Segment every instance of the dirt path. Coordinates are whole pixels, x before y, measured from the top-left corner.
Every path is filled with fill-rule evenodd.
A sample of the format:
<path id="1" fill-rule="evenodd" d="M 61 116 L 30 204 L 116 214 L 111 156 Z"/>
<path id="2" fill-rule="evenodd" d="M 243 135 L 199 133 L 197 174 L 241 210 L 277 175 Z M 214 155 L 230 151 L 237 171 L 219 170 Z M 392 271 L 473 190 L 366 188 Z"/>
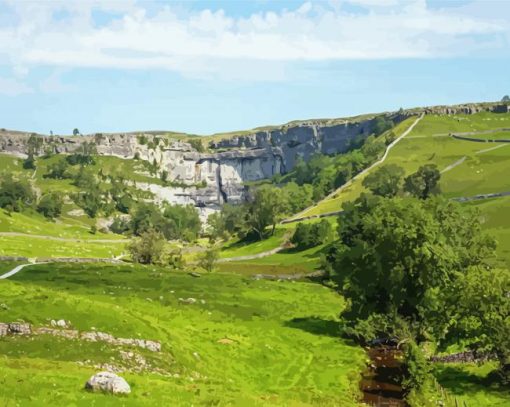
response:
<path id="1" fill-rule="evenodd" d="M 223 263 L 227 262 L 240 261 L 248 260 L 257 259 L 269 256 L 277 253 L 285 248 L 285 243 L 280 246 L 276 248 L 267 251 L 252 255 L 249 255 L 233 257 L 223 258 L 218 260 L 218 263 Z"/>
<path id="2" fill-rule="evenodd" d="M 409 128 L 396 139 L 388 145 L 384 154 L 380 159 L 356 175 L 350 180 L 332 192 L 320 201 L 313 205 L 307 208 L 290 218 L 285 219 L 283 223 L 287 223 L 290 221 L 295 221 L 300 220 L 307 217 L 300 216 L 305 213 L 311 209 L 319 205 L 321 202 L 329 199 L 336 195 L 351 185 L 354 181 L 363 176 L 377 166 L 384 162 L 392 148 L 401 140 L 409 134 L 424 116 L 422 113 L 413 123 Z"/>
<path id="3" fill-rule="evenodd" d="M 462 158 L 450 165 L 445 168 L 441 171 L 441 174 L 445 173 L 451 170 L 459 165 L 460 165 L 466 160 L 467 156 L 463 156 Z"/>
<path id="4" fill-rule="evenodd" d="M 11 236 L 12 237 L 26 237 L 30 238 L 50 240 L 67 242 L 84 243 L 126 243 L 127 241 L 123 239 L 95 239 L 73 238 L 66 238 L 53 236 L 41 235 L 37 235 L 18 232 L 0 232 L 0 237 L 4 236 L 7 237 Z"/>

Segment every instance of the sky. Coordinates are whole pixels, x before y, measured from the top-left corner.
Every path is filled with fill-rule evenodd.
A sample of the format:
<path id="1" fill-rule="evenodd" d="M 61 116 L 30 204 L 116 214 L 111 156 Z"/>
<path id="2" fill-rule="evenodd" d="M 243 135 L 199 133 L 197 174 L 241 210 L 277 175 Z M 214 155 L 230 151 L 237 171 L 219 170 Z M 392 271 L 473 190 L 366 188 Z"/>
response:
<path id="1" fill-rule="evenodd" d="M 77 0 L 0 0 L 0 128 L 70 135 L 75 127 L 83 133 L 150 130 L 167 130 L 204 134 L 245 129 L 300 119 L 342 117 L 418 106 L 499 100 L 510 91 L 510 1 L 496 0 L 326 0 L 322 1 L 266 0 L 195 1 Z"/>

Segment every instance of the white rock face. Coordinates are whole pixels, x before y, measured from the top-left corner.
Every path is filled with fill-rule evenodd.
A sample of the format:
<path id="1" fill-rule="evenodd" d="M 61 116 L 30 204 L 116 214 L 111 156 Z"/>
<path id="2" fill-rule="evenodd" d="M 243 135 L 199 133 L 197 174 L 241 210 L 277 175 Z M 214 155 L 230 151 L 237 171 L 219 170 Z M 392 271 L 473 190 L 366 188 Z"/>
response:
<path id="1" fill-rule="evenodd" d="M 85 384 L 85 388 L 92 391 L 97 391 L 108 392 L 114 394 L 129 394 L 131 391 L 129 384 L 121 377 L 113 373 L 109 372 L 101 372 L 92 376 Z"/>

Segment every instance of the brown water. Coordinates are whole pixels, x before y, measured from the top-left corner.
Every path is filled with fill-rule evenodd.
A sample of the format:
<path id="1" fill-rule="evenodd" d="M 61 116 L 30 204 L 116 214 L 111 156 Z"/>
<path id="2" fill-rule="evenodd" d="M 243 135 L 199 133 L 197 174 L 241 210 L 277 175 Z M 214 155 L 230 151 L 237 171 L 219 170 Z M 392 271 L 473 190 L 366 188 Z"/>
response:
<path id="1" fill-rule="evenodd" d="M 363 402 L 371 406 L 382 407 L 408 407 L 407 403 L 404 399 L 405 393 L 401 385 L 403 374 L 402 352 L 393 347 L 383 345 L 367 349 L 367 352 L 370 358 L 370 365 L 368 369 L 364 374 L 360 383 L 360 387 L 363 392 Z"/>

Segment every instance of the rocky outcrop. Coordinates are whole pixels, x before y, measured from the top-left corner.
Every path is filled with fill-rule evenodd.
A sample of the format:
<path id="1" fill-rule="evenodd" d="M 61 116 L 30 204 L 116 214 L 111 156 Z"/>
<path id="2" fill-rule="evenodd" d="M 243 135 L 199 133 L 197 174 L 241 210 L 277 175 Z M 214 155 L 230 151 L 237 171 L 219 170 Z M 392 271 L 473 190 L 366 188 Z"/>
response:
<path id="1" fill-rule="evenodd" d="M 94 375 L 86 382 L 85 387 L 87 390 L 94 391 L 98 391 L 110 393 L 115 394 L 129 394 L 131 391 L 129 384 L 121 377 L 113 373 L 104 371 L 106 372 L 101 372 Z"/>
<path id="2" fill-rule="evenodd" d="M 99 154 L 127 159 L 138 158 L 158 165 L 160 172 L 166 171 L 173 186 L 163 187 L 155 183 L 139 183 L 136 187 L 151 191 L 156 200 L 179 204 L 191 204 L 197 207 L 203 220 L 225 202 L 236 203 L 243 201 L 246 195 L 245 183 L 271 177 L 291 171 L 299 157 L 307 161 L 315 153 L 334 154 L 347 151 L 354 141 L 360 141 L 372 134 L 376 115 L 368 115 L 349 119 L 315 120 L 292 122 L 285 125 L 221 138 L 216 137 L 209 143 L 209 153 L 200 153 L 188 143 L 174 138 L 166 132 L 98 134 L 86 136 L 67 137 L 57 136 L 41 136 L 43 141 L 39 154 L 49 150 L 56 153 L 72 153 L 84 142 L 95 142 Z M 486 103 L 451 106 L 440 106 L 415 109 L 383 114 L 397 123 L 413 115 L 424 114 L 472 114 L 480 111 L 509 112 L 507 104 Z M 0 129 L 0 152 L 26 157 L 28 150 L 28 141 L 31 134 Z"/>

